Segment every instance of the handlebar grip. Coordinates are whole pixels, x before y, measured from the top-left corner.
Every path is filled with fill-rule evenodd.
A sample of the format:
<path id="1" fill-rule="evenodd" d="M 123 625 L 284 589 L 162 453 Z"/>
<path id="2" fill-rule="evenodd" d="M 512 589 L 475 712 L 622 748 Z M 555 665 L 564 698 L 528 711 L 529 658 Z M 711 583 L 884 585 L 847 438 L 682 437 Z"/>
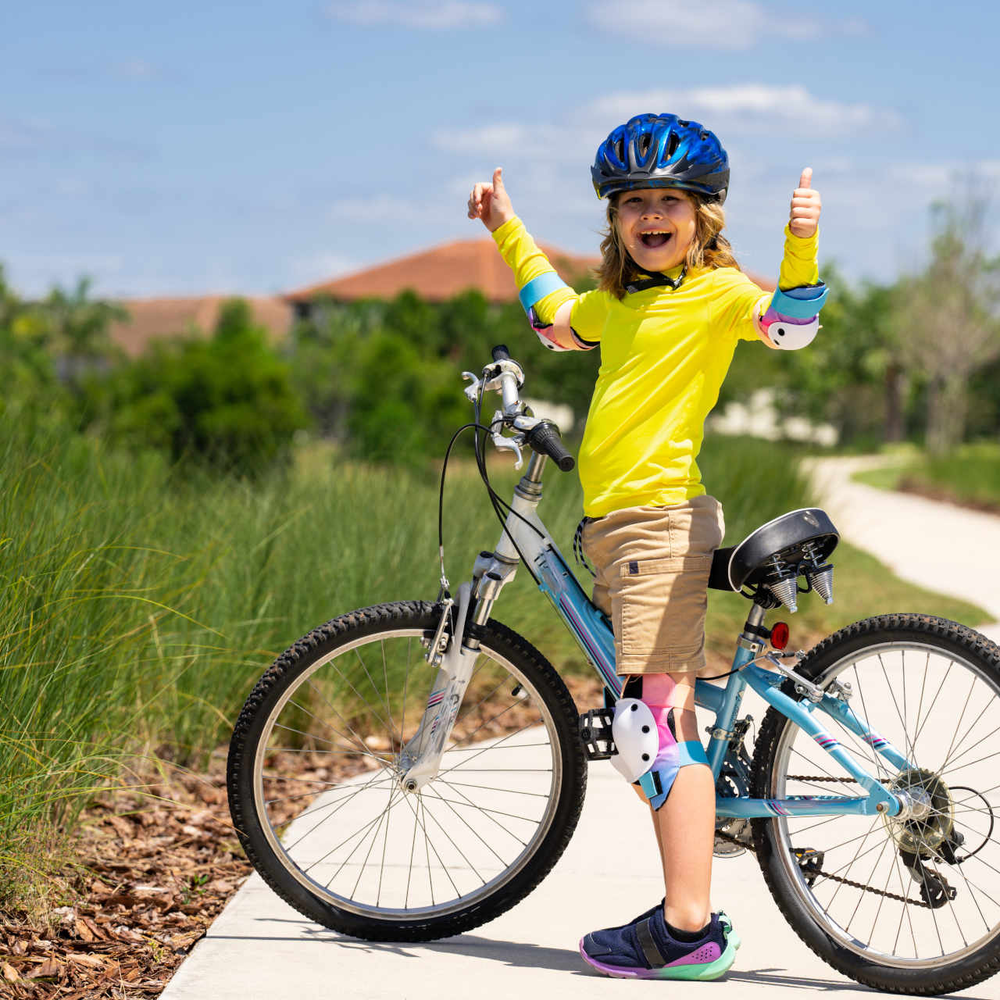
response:
<path id="1" fill-rule="evenodd" d="M 500 344 L 493 347 L 491 352 L 493 360 L 497 362 L 504 360 L 509 360 L 510 356 L 507 348 L 505 344 Z"/>
<path id="2" fill-rule="evenodd" d="M 528 444 L 535 450 L 551 457 L 562 471 L 569 472 L 575 467 L 575 460 L 571 453 L 564 447 L 557 427 L 550 421 L 541 421 L 527 436 Z"/>

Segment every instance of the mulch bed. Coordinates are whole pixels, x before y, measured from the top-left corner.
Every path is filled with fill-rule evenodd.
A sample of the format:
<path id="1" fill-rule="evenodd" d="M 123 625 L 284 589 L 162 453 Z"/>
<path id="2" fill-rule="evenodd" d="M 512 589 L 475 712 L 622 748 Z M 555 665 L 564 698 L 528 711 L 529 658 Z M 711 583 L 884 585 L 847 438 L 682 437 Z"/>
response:
<path id="1" fill-rule="evenodd" d="M 53 894 L 70 901 L 33 920 L 26 913 L 0 910 L 0 998 L 16 1000 L 140 1000 L 159 996 L 182 961 L 251 872 L 232 826 L 227 802 L 224 747 L 213 754 L 206 774 L 196 774 L 166 765 L 134 792 L 125 790 L 94 804 L 83 814 L 72 864 L 61 874 Z M 566 681 L 581 710 L 600 704 L 600 685 L 595 678 L 567 677 Z M 316 788 L 314 778 L 331 778 L 329 762 L 300 757 L 301 792 Z M 512 730 L 523 723 L 516 711 L 503 720 Z M 483 737 L 497 736 L 503 728 L 492 725 L 482 728 Z M 298 798 L 294 812 L 305 808 L 309 799 Z M 477 727 L 483 720 L 469 719 L 468 725 Z"/>
<path id="2" fill-rule="evenodd" d="M 96 998 L 142 999 L 159 995 L 180 963 L 250 872 L 230 822 L 226 798 L 224 753 L 213 755 L 207 775 L 198 775 L 172 768 L 143 794 L 125 792 L 91 806 L 84 815 L 75 854 L 75 865 L 60 877 L 60 895 L 73 903 L 54 908 L 41 919 L 28 920 L 24 913 L 0 911 L 0 997 L 73 1000 Z"/>

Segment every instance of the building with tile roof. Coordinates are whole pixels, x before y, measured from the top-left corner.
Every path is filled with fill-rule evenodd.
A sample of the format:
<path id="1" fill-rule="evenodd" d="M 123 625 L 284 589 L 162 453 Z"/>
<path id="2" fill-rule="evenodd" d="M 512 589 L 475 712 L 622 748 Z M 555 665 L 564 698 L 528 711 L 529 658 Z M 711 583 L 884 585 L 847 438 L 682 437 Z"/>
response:
<path id="1" fill-rule="evenodd" d="M 113 343 L 123 349 L 129 357 L 138 357 L 153 340 L 190 335 L 194 333 L 208 334 L 215 330 L 223 303 L 234 297 L 220 294 L 194 297 L 163 297 L 121 300 L 120 304 L 128 311 L 130 318 L 113 324 L 109 332 Z M 284 338 L 291 329 L 293 319 L 291 307 L 281 297 L 241 296 L 250 307 L 255 323 L 267 329 L 272 339 L 276 341 Z"/>
<path id="2" fill-rule="evenodd" d="M 490 303 L 499 305 L 516 301 L 517 292 L 511 271 L 501 258 L 490 238 L 455 241 L 385 262 L 357 272 L 277 296 L 247 296 L 256 323 L 266 328 L 276 342 L 287 336 L 296 318 L 308 318 L 316 304 L 330 302 L 348 303 L 364 299 L 389 300 L 408 288 L 429 302 L 444 302 L 469 289 L 478 289 Z M 214 330 L 222 304 L 231 296 L 209 295 L 197 297 L 132 299 L 121 302 L 132 318 L 113 325 L 110 337 L 131 356 L 138 356 L 152 340 Z M 539 244 L 563 279 L 573 286 L 590 279 L 601 258 L 572 255 L 548 244 Z M 752 279 L 764 289 L 774 289 L 774 282 L 751 275 Z"/>
<path id="3" fill-rule="evenodd" d="M 287 293 L 284 298 L 302 317 L 309 314 L 311 304 L 321 300 L 349 302 L 365 299 L 391 299 L 408 288 L 429 302 L 443 302 L 468 289 L 478 289 L 490 303 L 501 304 L 516 301 L 517 291 L 511 271 L 501 258 L 493 241 L 487 238 L 456 241 L 389 261 L 356 273 Z M 539 244 L 562 277 L 571 284 L 589 277 L 600 258 L 571 255 L 547 244 Z"/>

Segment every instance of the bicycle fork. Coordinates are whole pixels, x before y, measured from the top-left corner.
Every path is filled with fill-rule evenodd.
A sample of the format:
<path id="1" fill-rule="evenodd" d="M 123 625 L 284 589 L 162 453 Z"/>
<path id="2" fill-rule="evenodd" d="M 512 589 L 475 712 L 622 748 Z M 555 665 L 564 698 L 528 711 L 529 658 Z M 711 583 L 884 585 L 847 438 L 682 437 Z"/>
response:
<path id="1" fill-rule="evenodd" d="M 403 748 L 400 757 L 400 784 L 405 792 L 417 792 L 437 775 L 445 746 L 450 736 L 478 655 L 478 648 L 473 648 L 464 640 L 465 628 L 472 592 L 472 584 L 467 582 L 459 587 L 456 603 L 447 602 L 443 610 L 442 619 L 432 642 L 431 657 L 438 655 L 439 645 L 444 637 L 447 618 L 452 610 L 456 611 L 454 629 L 446 650 L 440 657 L 440 666 L 417 731 Z"/>

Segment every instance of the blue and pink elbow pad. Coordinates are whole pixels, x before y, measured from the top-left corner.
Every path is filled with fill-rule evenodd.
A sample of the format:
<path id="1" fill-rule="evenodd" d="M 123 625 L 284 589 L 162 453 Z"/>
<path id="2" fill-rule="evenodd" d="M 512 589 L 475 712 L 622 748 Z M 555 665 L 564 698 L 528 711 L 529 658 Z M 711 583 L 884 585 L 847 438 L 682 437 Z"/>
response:
<path id="1" fill-rule="evenodd" d="M 564 289 L 572 294 L 572 290 L 553 270 L 542 274 L 527 282 L 519 291 L 518 296 L 521 304 L 526 313 L 529 323 L 541 342 L 547 349 L 559 352 L 563 352 L 571 349 L 562 346 L 552 338 L 552 322 L 545 323 L 539 316 L 536 307 L 539 302 L 551 293 Z M 571 327 L 571 333 L 578 350 L 589 350 L 594 348 L 597 344 L 582 340 Z"/>
<path id="2" fill-rule="evenodd" d="M 814 285 L 801 286 L 786 290 L 776 289 L 767 309 L 759 321 L 760 328 L 774 348 L 784 350 L 798 350 L 807 346 L 811 343 L 819 329 L 819 313 L 828 293 L 827 286 L 821 282 Z"/>

